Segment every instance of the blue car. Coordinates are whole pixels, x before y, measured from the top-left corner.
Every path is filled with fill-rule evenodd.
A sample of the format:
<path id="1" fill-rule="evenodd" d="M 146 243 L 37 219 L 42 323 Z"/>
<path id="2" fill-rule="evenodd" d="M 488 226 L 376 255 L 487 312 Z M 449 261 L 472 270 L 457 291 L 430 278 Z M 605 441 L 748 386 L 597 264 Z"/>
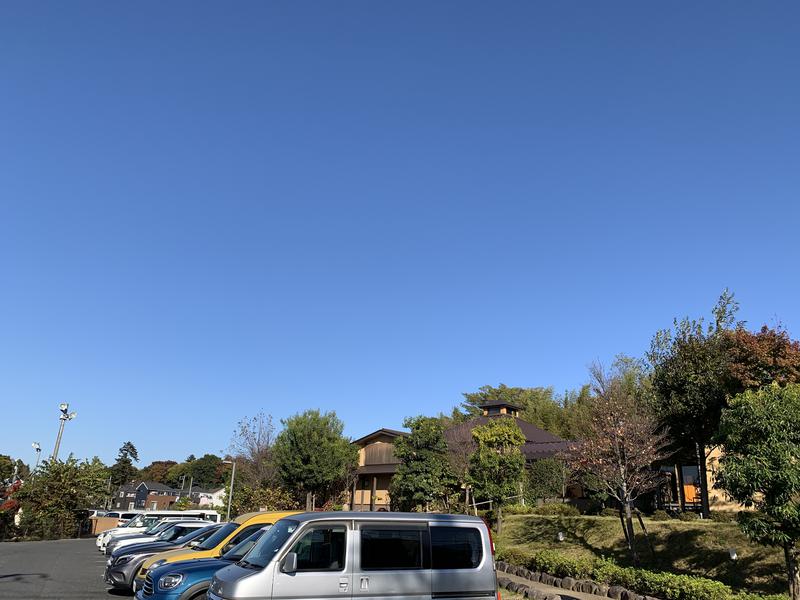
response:
<path id="1" fill-rule="evenodd" d="M 270 526 L 266 526 L 258 531 L 235 546 L 219 558 L 211 558 L 181 561 L 163 565 L 148 572 L 143 586 L 136 594 L 136 600 L 199 600 L 205 598 L 213 576 L 216 571 L 233 563 L 240 561 L 243 557 Z"/>

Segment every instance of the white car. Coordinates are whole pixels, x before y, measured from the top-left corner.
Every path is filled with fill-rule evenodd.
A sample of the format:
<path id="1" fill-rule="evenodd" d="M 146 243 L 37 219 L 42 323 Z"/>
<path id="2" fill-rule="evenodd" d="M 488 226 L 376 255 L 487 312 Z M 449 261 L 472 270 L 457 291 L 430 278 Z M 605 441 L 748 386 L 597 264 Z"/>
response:
<path id="1" fill-rule="evenodd" d="M 184 520 L 188 517 L 152 515 L 142 513 L 121 527 L 108 530 L 99 535 L 96 542 L 101 552 L 105 553 L 107 544 L 115 538 L 128 535 L 144 533 L 163 521 L 177 521 Z"/>
<path id="2" fill-rule="evenodd" d="M 161 541 L 170 542 L 189 533 L 190 531 L 208 526 L 209 522 L 195 518 L 194 519 L 173 521 L 162 521 L 159 528 L 155 528 L 150 533 L 132 534 L 122 536 L 114 538 L 107 546 L 106 553 L 110 554 L 112 550 L 117 550 L 134 544 Z"/>

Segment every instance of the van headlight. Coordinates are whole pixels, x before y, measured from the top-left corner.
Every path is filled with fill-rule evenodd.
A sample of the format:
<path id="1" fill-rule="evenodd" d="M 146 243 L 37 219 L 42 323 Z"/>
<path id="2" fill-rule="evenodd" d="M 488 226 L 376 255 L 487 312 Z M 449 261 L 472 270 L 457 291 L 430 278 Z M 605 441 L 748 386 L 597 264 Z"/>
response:
<path id="1" fill-rule="evenodd" d="M 184 578 L 184 575 L 180 573 L 169 573 L 169 574 L 162 576 L 159 580 L 158 584 L 160 589 L 164 590 L 168 590 L 173 589 L 181 584 Z"/>

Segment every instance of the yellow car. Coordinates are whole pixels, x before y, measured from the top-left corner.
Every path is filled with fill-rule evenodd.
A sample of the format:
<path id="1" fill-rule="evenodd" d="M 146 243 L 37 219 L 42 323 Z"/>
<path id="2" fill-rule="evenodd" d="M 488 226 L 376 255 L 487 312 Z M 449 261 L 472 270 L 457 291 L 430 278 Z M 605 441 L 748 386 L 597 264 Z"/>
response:
<path id="1" fill-rule="evenodd" d="M 204 558 L 217 558 L 266 525 L 270 525 L 285 517 L 297 514 L 301 511 L 291 511 L 287 512 L 254 512 L 241 515 L 230 522 L 225 524 L 217 531 L 201 543 L 193 547 L 182 548 L 157 554 L 145 560 L 135 578 L 134 588 L 138 590 L 142 587 L 148 571 L 167 563 Z"/>

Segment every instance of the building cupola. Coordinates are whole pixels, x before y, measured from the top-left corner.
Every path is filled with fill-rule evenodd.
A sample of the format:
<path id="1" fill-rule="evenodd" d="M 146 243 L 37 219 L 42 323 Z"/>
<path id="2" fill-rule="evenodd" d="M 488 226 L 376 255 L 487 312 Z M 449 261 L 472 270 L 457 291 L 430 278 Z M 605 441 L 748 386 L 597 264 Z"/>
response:
<path id="1" fill-rule="evenodd" d="M 498 400 L 494 400 L 483 403 L 478 407 L 483 410 L 483 415 L 488 417 L 495 416 L 507 415 L 518 418 L 519 417 L 519 413 L 522 409 L 519 407 L 510 403 Z"/>

